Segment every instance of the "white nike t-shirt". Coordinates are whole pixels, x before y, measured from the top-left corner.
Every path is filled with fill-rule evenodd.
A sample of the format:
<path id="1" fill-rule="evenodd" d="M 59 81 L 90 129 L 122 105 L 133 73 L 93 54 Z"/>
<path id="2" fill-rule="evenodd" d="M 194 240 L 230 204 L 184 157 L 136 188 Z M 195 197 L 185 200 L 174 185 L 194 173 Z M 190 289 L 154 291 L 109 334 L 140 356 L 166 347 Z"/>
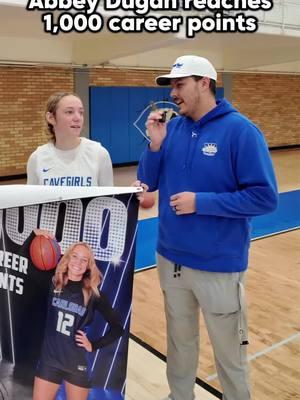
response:
<path id="1" fill-rule="evenodd" d="M 67 186 L 113 186 L 113 174 L 112 163 L 108 151 L 99 143 L 82 137 L 80 143 L 75 149 L 69 150 L 61 150 L 56 148 L 52 142 L 39 146 L 30 156 L 27 165 L 27 184 L 38 185 Z"/>

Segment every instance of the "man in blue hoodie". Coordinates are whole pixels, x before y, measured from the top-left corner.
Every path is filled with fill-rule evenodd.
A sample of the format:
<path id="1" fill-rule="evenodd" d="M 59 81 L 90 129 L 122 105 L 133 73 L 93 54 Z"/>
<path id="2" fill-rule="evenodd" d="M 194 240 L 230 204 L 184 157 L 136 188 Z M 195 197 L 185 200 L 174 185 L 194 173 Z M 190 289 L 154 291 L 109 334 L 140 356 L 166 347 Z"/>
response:
<path id="1" fill-rule="evenodd" d="M 277 187 L 270 155 L 262 133 L 254 124 L 232 107 L 227 100 L 216 101 L 215 96 L 217 73 L 213 66 L 207 59 L 196 56 L 181 56 L 175 62 L 170 73 L 156 78 L 157 85 L 172 85 L 171 95 L 179 109 L 179 116 L 165 123 L 160 111 L 154 111 L 148 116 L 147 127 L 151 142 L 141 158 L 138 170 L 138 178 L 149 186 L 150 191 L 159 190 L 159 237 L 157 247 L 157 259 L 160 282 L 164 296 L 167 325 L 167 375 L 170 388 L 169 400 L 193 400 L 195 379 L 198 365 L 199 337 L 199 308 L 203 314 L 213 348 L 218 376 L 223 389 L 223 400 L 250 400 L 246 347 L 248 343 L 243 281 L 247 267 L 250 238 L 250 223 L 251 217 L 271 212 L 277 207 Z"/>

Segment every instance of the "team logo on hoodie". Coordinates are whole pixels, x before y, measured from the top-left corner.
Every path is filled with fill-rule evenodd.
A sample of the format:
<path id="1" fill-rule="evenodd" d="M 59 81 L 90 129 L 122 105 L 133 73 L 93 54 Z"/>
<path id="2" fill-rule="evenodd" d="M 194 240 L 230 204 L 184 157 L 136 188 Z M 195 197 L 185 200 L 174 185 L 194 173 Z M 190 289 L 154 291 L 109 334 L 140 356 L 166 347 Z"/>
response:
<path id="1" fill-rule="evenodd" d="M 217 145 L 216 143 L 204 143 L 204 145 L 202 149 L 203 154 L 207 156 L 216 156 L 214 155 L 218 152 Z"/>

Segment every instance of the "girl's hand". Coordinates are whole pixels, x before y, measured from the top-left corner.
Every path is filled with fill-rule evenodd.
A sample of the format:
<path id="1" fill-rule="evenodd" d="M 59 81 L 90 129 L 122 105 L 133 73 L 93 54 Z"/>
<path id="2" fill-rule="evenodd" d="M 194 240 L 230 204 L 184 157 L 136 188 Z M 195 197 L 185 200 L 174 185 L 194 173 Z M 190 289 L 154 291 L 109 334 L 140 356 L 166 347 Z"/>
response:
<path id="1" fill-rule="evenodd" d="M 91 352 L 92 352 L 92 347 L 91 343 L 84 332 L 80 330 L 78 330 L 76 336 L 75 334 L 75 338 L 76 344 L 80 347 L 86 348 L 85 349 L 86 351 Z"/>
<path id="2" fill-rule="evenodd" d="M 36 229 L 33 230 L 34 234 L 37 236 L 43 236 L 47 238 L 54 239 L 55 239 L 55 236 L 49 231 L 41 229 L 36 228 Z"/>

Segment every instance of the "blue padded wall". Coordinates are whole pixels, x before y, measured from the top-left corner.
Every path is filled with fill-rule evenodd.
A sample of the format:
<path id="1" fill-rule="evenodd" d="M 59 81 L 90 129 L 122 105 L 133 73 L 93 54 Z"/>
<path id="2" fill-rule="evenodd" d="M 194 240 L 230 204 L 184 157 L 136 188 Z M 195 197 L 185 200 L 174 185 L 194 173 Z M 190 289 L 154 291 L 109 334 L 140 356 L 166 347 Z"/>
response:
<path id="1" fill-rule="evenodd" d="M 90 87 L 90 138 L 101 143 L 109 152 L 111 156 L 113 164 L 129 163 L 138 161 L 143 150 L 148 142 L 146 138 L 142 135 L 141 131 L 145 132 L 145 122 L 151 108 L 145 109 L 149 106 L 150 102 L 168 101 L 172 102 L 170 95 L 170 88 L 150 87 Z M 223 88 L 217 88 L 217 97 L 223 97 Z M 175 108 L 175 106 L 169 106 Z M 135 122 L 138 127 L 135 126 Z"/>

